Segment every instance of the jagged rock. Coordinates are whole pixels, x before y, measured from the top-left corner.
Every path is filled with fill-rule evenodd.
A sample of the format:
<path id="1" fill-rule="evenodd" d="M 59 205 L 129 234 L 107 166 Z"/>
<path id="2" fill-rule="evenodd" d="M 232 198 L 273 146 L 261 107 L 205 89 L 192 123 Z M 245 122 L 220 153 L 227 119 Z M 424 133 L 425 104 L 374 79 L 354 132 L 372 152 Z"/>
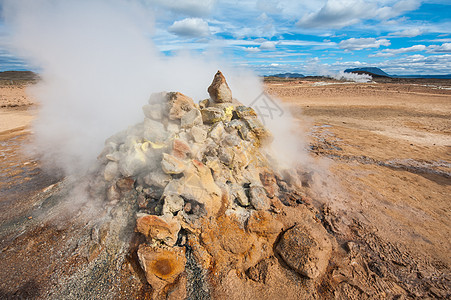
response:
<path id="1" fill-rule="evenodd" d="M 196 106 L 191 98 L 181 93 L 177 92 L 172 92 L 167 94 L 169 113 L 168 113 L 170 121 L 171 120 L 182 119 L 183 115 L 192 110 L 196 108 Z"/>
<path id="2" fill-rule="evenodd" d="M 172 145 L 172 155 L 180 159 L 185 159 L 190 155 L 191 151 L 190 146 L 184 141 L 180 139 L 174 139 Z"/>
<path id="3" fill-rule="evenodd" d="M 172 180 L 166 187 L 164 191 L 164 195 L 175 194 L 182 196 L 187 199 L 193 200 L 205 206 L 206 211 L 210 215 L 215 215 L 219 210 L 221 206 L 221 189 L 216 184 L 212 176 L 210 169 L 201 162 L 193 159 L 187 166 L 184 172 L 184 176 L 177 180 Z"/>
<path id="4" fill-rule="evenodd" d="M 195 108 L 191 110 L 183 115 L 181 119 L 181 127 L 184 128 L 190 128 L 194 126 L 202 125 L 203 124 L 201 112 L 197 109 Z"/>
<path id="5" fill-rule="evenodd" d="M 107 199 L 111 202 L 115 202 L 119 200 L 121 195 L 120 196 L 120 192 L 116 184 L 114 184 L 110 186 L 107 191 Z"/>
<path id="6" fill-rule="evenodd" d="M 273 198 L 278 192 L 279 188 L 275 177 L 274 174 L 268 173 L 270 172 L 265 171 L 265 172 L 260 173 L 260 179 L 266 191 L 267 195 L 269 198 Z"/>
<path id="7" fill-rule="evenodd" d="M 205 140 L 207 136 L 207 131 L 198 126 L 193 126 L 195 127 L 192 127 L 190 132 L 193 138 L 196 143 L 203 143 Z"/>
<path id="8" fill-rule="evenodd" d="M 201 109 L 209 107 L 210 104 L 210 100 L 209 99 L 205 99 L 201 101 L 199 101 L 199 106 Z"/>
<path id="9" fill-rule="evenodd" d="M 247 196 L 243 187 L 237 184 L 233 184 L 230 189 L 231 193 L 231 196 L 242 206 L 249 206 L 249 199 Z"/>
<path id="10" fill-rule="evenodd" d="M 121 160 L 119 168 L 123 176 L 126 177 L 134 176 L 138 174 L 146 171 L 150 171 L 156 167 L 156 162 L 154 158 L 152 158 L 152 152 L 149 147 L 149 143 L 142 144 L 136 143 L 126 152 L 123 159 Z"/>
<path id="11" fill-rule="evenodd" d="M 163 142 L 167 138 L 168 134 L 164 127 L 164 125 L 160 122 L 148 118 L 144 118 L 144 128 L 143 137 L 147 140 L 151 141 L 155 143 L 159 143 Z"/>
<path id="12" fill-rule="evenodd" d="M 153 186 L 161 188 L 163 188 L 172 180 L 171 176 L 162 172 L 155 171 L 150 173 L 143 178 L 144 182 L 149 186 Z"/>
<path id="13" fill-rule="evenodd" d="M 132 190 L 134 187 L 135 180 L 133 178 L 129 177 L 124 177 L 126 178 L 121 178 L 116 181 L 116 184 L 118 187 L 122 192 L 126 192 Z"/>
<path id="14" fill-rule="evenodd" d="M 151 239 L 163 242 L 169 246 L 174 246 L 177 241 L 178 235 L 179 230 L 180 231 L 181 227 L 179 222 L 171 216 L 166 215 L 162 216 L 150 215 L 142 215 L 137 219 L 136 226 L 136 231 L 141 233 L 149 239 Z"/>
<path id="15" fill-rule="evenodd" d="M 111 181 L 119 175 L 119 165 L 115 162 L 111 161 L 107 163 L 107 164 L 104 171 L 104 179 L 107 181 Z"/>
<path id="16" fill-rule="evenodd" d="M 275 217 L 270 213 L 266 211 L 253 211 L 250 216 L 247 223 L 247 231 L 255 233 L 260 236 L 265 236 L 278 235 L 281 231 L 283 227 L 283 224 L 275 219 Z"/>
<path id="17" fill-rule="evenodd" d="M 210 107 L 202 109 L 201 108 L 201 112 L 203 123 L 206 124 L 213 124 L 217 122 L 225 120 L 226 117 L 224 112 L 222 109 L 214 107 Z"/>
<path id="18" fill-rule="evenodd" d="M 332 250 L 332 244 L 325 229 L 319 224 L 312 222 L 309 224 L 299 224 L 285 232 L 276 246 L 276 251 L 289 266 L 300 274 L 310 278 L 316 278 L 324 273 L 328 265 Z"/>
<path id="19" fill-rule="evenodd" d="M 247 118 L 249 119 L 245 119 L 245 123 L 249 129 L 253 132 L 258 139 L 261 144 L 264 145 L 271 143 L 273 141 L 273 137 L 270 131 L 266 129 L 260 121 L 256 118 Z"/>
<path id="20" fill-rule="evenodd" d="M 213 101 L 219 103 L 232 102 L 232 93 L 227 83 L 225 78 L 222 73 L 218 71 L 215 76 L 212 83 L 208 88 L 208 92 L 210 96 Z"/>
<path id="21" fill-rule="evenodd" d="M 156 294 L 160 294 L 165 286 L 174 282 L 177 278 L 185 269 L 186 260 L 185 255 L 185 249 L 182 247 L 165 248 L 155 247 L 141 244 L 137 252 L 140 264 L 144 271 L 148 282 L 156 292 Z"/>
<path id="22" fill-rule="evenodd" d="M 219 143 L 222 139 L 222 138 L 225 133 L 224 126 L 222 122 L 219 122 L 213 126 L 210 131 L 208 135 L 216 142 Z"/>
<path id="23" fill-rule="evenodd" d="M 184 162 L 172 155 L 165 153 L 163 153 L 163 158 L 161 162 L 161 166 L 163 171 L 167 174 L 179 174 L 183 172 L 185 170 L 186 166 Z"/>
<path id="24" fill-rule="evenodd" d="M 170 194 L 165 196 L 164 201 L 163 210 L 163 214 L 173 214 L 183 209 L 185 204 L 183 198 L 178 195 L 174 194 Z"/>
<path id="25" fill-rule="evenodd" d="M 253 108 L 245 106 L 239 106 L 235 107 L 235 112 L 238 118 L 243 119 L 253 118 L 257 118 L 257 115 Z"/>
<path id="26" fill-rule="evenodd" d="M 232 117 L 233 119 L 233 114 L 235 110 L 235 106 L 230 103 L 216 103 L 211 106 L 213 107 L 221 109 L 224 113 L 224 117 L 223 117 L 222 121 L 227 122 L 231 121 Z"/>
<path id="27" fill-rule="evenodd" d="M 266 192 L 264 188 L 260 186 L 251 186 L 249 190 L 250 198 L 250 202 L 256 210 L 268 210 L 270 207 L 270 201 L 266 195 Z"/>

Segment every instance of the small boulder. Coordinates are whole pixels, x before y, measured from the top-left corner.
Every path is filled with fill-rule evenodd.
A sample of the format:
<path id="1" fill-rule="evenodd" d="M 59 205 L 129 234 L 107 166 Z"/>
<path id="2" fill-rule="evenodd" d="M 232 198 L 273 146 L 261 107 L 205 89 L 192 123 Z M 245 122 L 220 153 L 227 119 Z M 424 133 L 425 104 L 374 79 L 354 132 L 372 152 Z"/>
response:
<path id="1" fill-rule="evenodd" d="M 136 231 L 141 233 L 149 239 L 163 242 L 169 246 L 174 246 L 177 241 L 178 233 L 181 228 L 180 223 L 174 219 L 170 219 L 170 216 L 143 215 L 138 218 L 136 224 Z"/>
<path id="2" fill-rule="evenodd" d="M 256 210 L 268 210 L 270 207 L 270 201 L 266 195 L 266 192 L 264 188 L 260 186 L 251 186 L 249 191 L 250 197 L 250 202 Z"/>
<path id="3" fill-rule="evenodd" d="M 172 92 L 167 94 L 168 106 L 169 115 L 169 119 L 173 120 L 180 119 L 188 112 L 196 108 L 196 106 L 191 98 L 181 93 L 177 92 Z"/>
<path id="4" fill-rule="evenodd" d="M 185 159 L 190 155 L 191 151 L 190 146 L 184 141 L 180 139 L 174 139 L 172 147 L 172 155 L 180 159 Z"/>
<path id="5" fill-rule="evenodd" d="M 202 119 L 204 124 L 213 124 L 217 122 L 221 121 L 225 119 L 225 114 L 223 110 L 219 108 L 213 107 L 209 107 L 207 108 L 201 109 Z"/>
<path id="6" fill-rule="evenodd" d="M 200 111 L 197 109 L 195 108 L 191 110 L 183 115 L 181 119 L 181 127 L 184 128 L 190 128 L 194 126 L 202 125 L 203 124 L 202 120 L 202 116 Z"/>
<path id="7" fill-rule="evenodd" d="M 183 209 L 185 204 L 183 198 L 176 194 L 169 194 L 165 196 L 164 201 L 163 210 L 163 214 L 173 214 Z"/>
<path id="8" fill-rule="evenodd" d="M 196 143 L 203 143 L 207 137 L 207 131 L 206 131 L 199 126 L 193 126 L 190 132 L 193 138 Z"/>
<path id="9" fill-rule="evenodd" d="M 312 279 L 316 278 L 324 273 L 328 265 L 332 250 L 332 244 L 325 229 L 319 224 L 312 221 L 311 224 L 299 224 L 285 232 L 276 246 L 275 250 L 287 264 L 289 266 L 300 274 Z"/>
<path id="10" fill-rule="evenodd" d="M 218 72 L 216 73 L 212 83 L 208 88 L 208 92 L 211 98 L 214 102 L 221 103 L 225 103 L 232 102 L 232 93 L 227 83 L 225 78 L 222 73 L 218 70 Z"/>
<path id="11" fill-rule="evenodd" d="M 243 119 L 253 118 L 257 118 L 257 115 L 254 109 L 250 107 L 244 106 L 238 106 L 235 108 L 235 112 L 238 118 Z"/>
<path id="12" fill-rule="evenodd" d="M 172 155 L 165 153 L 163 153 L 163 158 L 161 162 L 161 166 L 163 171 L 167 174 L 179 174 L 183 172 L 184 171 L 186 166 L 184 162 Z"/>

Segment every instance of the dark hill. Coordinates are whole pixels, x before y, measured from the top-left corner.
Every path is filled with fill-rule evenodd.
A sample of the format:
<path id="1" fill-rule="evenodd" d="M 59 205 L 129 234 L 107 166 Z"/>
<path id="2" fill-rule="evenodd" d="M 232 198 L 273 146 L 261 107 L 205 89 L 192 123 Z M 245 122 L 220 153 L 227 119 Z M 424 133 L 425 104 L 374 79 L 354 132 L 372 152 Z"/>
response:
<path id="1" fill-rule="evenodd" d="M 306 77 L 302 74 L 296 73 L 279 73 L 281 74 L 277 74 L 266 76 L 264 77 L 270 77 L 287 78 L 302 78 Z"/>
<path id="2" fill-rule="evenodd" d="M 375 67 L 362 67 L 364 68 L 359 68 L 347 69 L 343 72 L 349 73 L 366 74 L 370 75 L 374 77 L 390 77 L 390 75 L 389 75 L 379 68 Z"/>

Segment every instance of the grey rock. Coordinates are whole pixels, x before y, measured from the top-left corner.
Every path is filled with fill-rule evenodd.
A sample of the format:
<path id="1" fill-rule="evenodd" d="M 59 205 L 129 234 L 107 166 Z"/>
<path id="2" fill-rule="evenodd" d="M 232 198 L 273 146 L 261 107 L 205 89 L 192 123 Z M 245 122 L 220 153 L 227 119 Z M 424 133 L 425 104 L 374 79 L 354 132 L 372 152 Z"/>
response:
<path id="1" fill-rule="evenodd" d="M 182 116 L 181 121 L 181 127 L 184 128 L 190 128 L 194 126 L 202 125 L 203 124 L 201 112 L 197 109 L 193 109 L 191 110 Z"/>
<path id="2" fill-rule="evenodd" d="M 270 207 L 270 201 L 266 194 L 264 187 L 260 186 L 251 186 L 249 190 L 250 198 L 250 202 L 256 210 L 268 210 Z"/>

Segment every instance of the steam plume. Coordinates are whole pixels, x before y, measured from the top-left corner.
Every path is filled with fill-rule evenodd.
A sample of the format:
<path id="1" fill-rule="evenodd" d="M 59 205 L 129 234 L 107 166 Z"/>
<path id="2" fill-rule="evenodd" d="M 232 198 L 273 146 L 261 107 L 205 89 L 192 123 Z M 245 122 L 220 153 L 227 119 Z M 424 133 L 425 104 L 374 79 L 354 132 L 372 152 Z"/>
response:
<path id="1" fill-rule="evenodd" d="M 179 91 L 199 100 L 208 98 L 206 90 L 217 70 L 221 69 L 226 76 L 235 98 L 247 104 L 263 92 L 261 82 L 252 72 L 235 68 L 220 60 L 186 54 L 174 57 L 165 57 L 158 52 L 149 37 L 152 31 L 153 12 L 138 0 L 72 0 L 63 1 L 41 0 L 5 0 L 3 12 L 6 23 L 13 33 L 11 50 L 24 58 L 39 70 L 43 80 L 30 90 L 41 105 L 39 116 L 34 125 L 36 142 L 35 146 L 49 165 L 63 170 L 66 174 L 83 173 L 95 162 L 97 154 L 102 150 L 104 139 L 142 120 L 141 108 L 151 93 L 162 91 Z M 269 127 L 274 131 L 281 127 L 273 122 Z M 284 130 L 291 126 L 289 121 L 284 120 Z"/>

